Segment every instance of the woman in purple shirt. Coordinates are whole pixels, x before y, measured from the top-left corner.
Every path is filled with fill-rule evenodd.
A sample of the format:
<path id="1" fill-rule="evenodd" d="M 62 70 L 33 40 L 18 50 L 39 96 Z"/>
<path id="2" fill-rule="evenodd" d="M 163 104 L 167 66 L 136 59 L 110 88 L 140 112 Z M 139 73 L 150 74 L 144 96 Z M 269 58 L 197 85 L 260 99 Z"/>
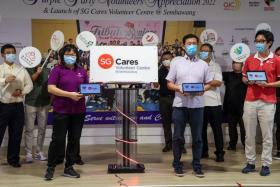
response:
<path id="1" fill-rule="evenodd" d="M 48 84 L 48 90 L 53 96 L 53 127 L 52 140 L 49 147 L 48 156 L 48 167 L 46 171 L 45 178 L 47 180 L 52 180 L 55 168 L 60 158 L 60 152 L 65 149 L 66 134 L 68 133 L 68 141 L 66 153 L 66 160 L 64 172 L 65 177 L 79 178 L 80 174 L 75 171 L 72 166 L 74 165 L 76 157 L 79 151 L 80 140 L 85 114 L 85 99 L 83 95 L 79 93 L 80 84 L 84 83 L 88 83 L 88 77 L 86 71 L 82 67 L 78 67 L 77 62 L 79 62 L 79 54 L 77 49 L 74 45 L 70 44 L 63 47 L 60 52 L 61 65 L 56 66 L 52 71 L 49 77 Z"/>

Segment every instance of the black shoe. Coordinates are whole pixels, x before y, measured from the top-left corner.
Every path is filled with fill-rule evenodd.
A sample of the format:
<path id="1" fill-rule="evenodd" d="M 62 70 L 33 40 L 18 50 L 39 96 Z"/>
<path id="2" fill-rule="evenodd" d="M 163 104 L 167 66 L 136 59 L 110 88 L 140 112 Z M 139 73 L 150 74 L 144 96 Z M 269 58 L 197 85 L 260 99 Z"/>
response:
<path id="1" fill-rule="evenodd" d="M 172 146 L 170 146 L 166 145 L 162 150 L 162 152 L 168 152 L 172 150 Z"/>
<path id="2" fill-rule="evenodd" d="M 251 172 L 255 172 L 256 170 L 255 169 L 255 165 L 253 164 L 246 163 L 248 164 L 242 169 L 242 173 L 246 174 Z"/>
<path id="3" fill-rule="evenodd" d="M 216 156 L 216 160 L 214 161 L 219 162 L 224 162 L 224 154 L 217 154 Z"/>
<path id="4" fill-rule="evenodd" d="M 208 152 L 206 152 L 202 154 L 201 158 L 209 158 L 209 156 Z"/>
<path id="5" fill-rule="evenodd" d="M 175 175 L 175 176 L 182 177 L 184 176 L 184 173 L 182 167 L 179 167 L 174 169 Z"/>
<path id="6" fill-rule="evenodd" d="M 67 177 L 76 178 L 80 178 L 80 174 L 76 172 L 72 166 L 69 167 L 64 169 L 64 173 L 63 176 Z"/>
<path id="7" fill-rule="evenodd" d="M 205 177 L 205 176 L 201 169 L 195 169 L 193 172 L 196 177 L 201 178 Z"/>
<path id="8" fill-rule="evenodd" d="M 280 160 L 280 151 L 278 151 L 273 157 L 273 159 L 278 160 Z"/>
<path id="9" fill-rule="evenodd" d="M 56 163 L 56 165 L 63 164 L 64 162 L 64 160 L 58 160 Z"/>
<path id="10" fill-rule="evenodd" d="M 15 168 L 20 168 L 21 166 L 21 164 L 19 163 L 9 163 L 9 165 Z"/>
<path id="11" fill-rule="evenodd" d="M 234 146 L 228 146 L 227 150 L 234 151 L 236 151 L 236 147 Z"/>
<path id="12" fill-rule="evenodd" d="M 80 165 L 84 165 L 85 164 L 83 160 L 78 160 L 74 162 L 76 163 L 74 164 Z"/>
<path id="13" fill-rule="evenodd" d="M 49 181 L 53 179 L 53 175 L 54 175 L 55 168 L 51 167 L 48 167 L 46 171 L 46 173 L 44 177 L 46 181 Z"/>
<path id="14" fill-rule="evenodd" d="M 186 154 L 187 152 L 185 147 L 183 147 L 182 152 L 182 153 Z"/>

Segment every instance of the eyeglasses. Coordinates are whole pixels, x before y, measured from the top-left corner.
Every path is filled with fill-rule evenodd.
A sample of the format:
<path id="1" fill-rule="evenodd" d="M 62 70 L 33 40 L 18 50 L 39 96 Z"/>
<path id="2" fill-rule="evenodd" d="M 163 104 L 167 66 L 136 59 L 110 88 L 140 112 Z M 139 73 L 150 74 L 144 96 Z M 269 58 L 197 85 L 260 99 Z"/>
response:
<path id="1" fill-rule="evenodd" d="M 266 43 L 267 40 L 255 40 L 254 43 Z"/>

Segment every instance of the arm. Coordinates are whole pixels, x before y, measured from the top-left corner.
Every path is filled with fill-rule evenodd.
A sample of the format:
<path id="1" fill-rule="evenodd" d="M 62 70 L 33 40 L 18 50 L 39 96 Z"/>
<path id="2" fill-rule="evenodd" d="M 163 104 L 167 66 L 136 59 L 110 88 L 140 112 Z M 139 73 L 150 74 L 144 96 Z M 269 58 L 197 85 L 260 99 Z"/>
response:
<path id="1" fill-rule="evenodd" d="M 82 94 L 75 92 L 71 92 L 65 91 L 59 88 L 58 89 L 56 85 L 48 85 L 48 92 L 56 96 L 65 97 L 69 98 L 75 101 L 77 101 L 84 97 Z"/>
<path id="2" fill-rule="evenodd" d="M 220 87 L 222 84 L 223 77 L 220 65 L 219 64 L 215 64 L 215 68 L 214 77 L 210 84 L 212 88 Z"/>
<path id="3" fill-rule="evenodd" d="M 26 69 L 23 69 L 25 75 L 24 76 L 24 87 L 22 91 L 22 95 L 25 95 L 29 93 L 33 88 L 33 84 L 31 79 Z"/>
<path id="4" fill-rule="evenodd" d="M 182 94 L 181 90 L 181 86 L 179 85 L 177 85 L 172 82 L 168 80 L 167 83 L 167 85 L 168 89 L 176 92 L 181 92 Z"/>
<path id="5" fill-rule="evenodd" d="M 35 82 L 39 77 L 42 72 L 42 68 L 40 67 L 38 67 L 35 73 L 34 72 L 31 76 L 32 81 Z"/>

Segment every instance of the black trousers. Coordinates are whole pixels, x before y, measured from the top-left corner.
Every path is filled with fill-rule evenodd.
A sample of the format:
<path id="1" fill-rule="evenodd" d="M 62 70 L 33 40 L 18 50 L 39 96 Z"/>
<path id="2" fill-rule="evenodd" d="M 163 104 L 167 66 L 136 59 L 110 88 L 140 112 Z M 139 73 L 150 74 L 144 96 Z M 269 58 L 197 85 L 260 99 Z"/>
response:
<path id="1" fill-rule="evenodd" d="M 245 147 L 245 132 L 244 123 L 242 117 L 242 115 L 232 114 L 228 114 L 228 120 L 229 129 L 228 127 L 229 135 L 229 146 L 235 148 L 237 144 L 238 140 L 237 124 L 238 125 L 239 123 L 240 130 L 241 142 Z"/>
<path id="2" fill-rule="evenodd" d="M 165 144 L 167 146 L 172 146 L 172 130 L 171 126 L 172 122 L 172 106 L 174 97 L 172 96 L 160 96 L 159 101 L 159 107 L 161 116 L 161 120 L 163 127 L 164 132 Z"/>
<path id="3" fill-rule="evenodd" d="M 214 137 L 215 144 L 216 150 L 215 154 L 224 154 L 223 147 L 223 140 L 222 121 L 222 107 L 220 106 L 206 106 L 204 109 L 203 129 L 202 133 L 203 145 L 203 154 L 209 153 L 208 152 L 208 148 L 207 131 L 208 123 L 210 123 Z"/>
<path id="4" fill-rule="evenodd" d="M 22 138 L 23 129 L 24 123 L 24 107 L 22 102 L 20 103 L 5 104 L 0 102 L 0 144 L 1 146 L 5 133 L 7 126 L 8 128 L 8 133 L 9 137 L 8 144 L 7 156 L 7 160 L 9 164 L 19 163 L 20 157 L 19 158 L 20 150 L 20 146 Z"/>
<path id="5" fill-rule="evenodd" d="M 65 148 L 66 134 L 68 134 L 68 139 L 66 151 L 66 160 L 65 167 L 68 167 L 74 165 L 77 155 L 79 151 L 80 143 L 80 139 L 83 125 L 85 116 L 85 114 L 69 114 L 53 113 L 53 125 L 52 140 L 49 147 L 48 156 L 48 167 L 55 167 L 60 159 L 61 159 L 61 151 L 65 152 Z"/>
<path id="6" fill-rule="evenodd" d="M 276 139 L 277 147 L 277 151 L 280 151 L 280 102 L 277 102 L 276 107 L 275 118 L 276 128 L 277 126 L 276 133 Z"/>

